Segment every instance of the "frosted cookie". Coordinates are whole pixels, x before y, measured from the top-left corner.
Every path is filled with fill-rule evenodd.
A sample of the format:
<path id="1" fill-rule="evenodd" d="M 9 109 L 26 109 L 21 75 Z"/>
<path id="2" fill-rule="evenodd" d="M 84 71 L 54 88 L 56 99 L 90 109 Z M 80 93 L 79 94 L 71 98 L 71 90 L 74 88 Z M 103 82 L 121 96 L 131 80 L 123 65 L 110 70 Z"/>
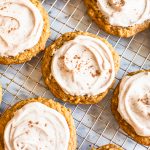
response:
<path id="1" fill-rule="evenodd" d="M 130 73 L 124 77 L 123 78 L 120 83 L 117 87 L 114 93 L 114 95 L 112 101 L 112 111 L 121 128 L 130 136 L 136 141 L 142 144 L 146 145 L 150 145 L 150 71 L 146 71 L 142 70 L 144 71 L 133 72 L 135 73 Z"/>
<path id="2" fill-rule="evenodd" d="M 48 15 L 47 13 L 38 0 L 1 0 L 0 5 L 0 64 L 19 64 L 28 61 L 33 57 L 39 53 L 40 51 L 44 50 L 46 42 L 50 34 L 50 29 Z"/>
<path id="3" fill-rule="evenodd" d="M 150 0 L 124 0 L 84 0 L 85 4 L 87 7 L 89 16 L 98 24 L 100 28 L 101 28 L 108 33 L 111 34 L 122 37 L 129 37 L 134 35 L 137 33 L 149 28 L 150 24 Z"/>
<path id="4" fill-rule="evenodd" d="M 0 119 L 1 124 L 0 125 L 0 145 L 1 145 L 0 149 L 10 150 L 31 149 L 36 149 L 51 150 L 49 149 L 58 150 L 58 149 L 65 150 L 75 150 L 76 148 L 76 130 L 75 130 L 73 118 L 72 118 L 70 110 L 66 108 L 58 103 L 54 102 L 54 101 L 42 98 L 38 98 L 36 99 L 31 99 L 22 101 L 18 103 L 4 113 Z"/>
<path id="5" fill-rule="evenodd" d="M 97 148 L 92 148 L 92 150 L 124 150 L 122 148 L 114 144 L 107 144 L 109 145 L 105 145 L 101 147 L 96 149 Z"/>
<path id="6" fill-rule="evenodd" d="M 47 48 L 43 59 L 42 68 L 43 77 L 46 84 L 50 90 L 56 97 L 74 104 L 89 104 L 96 103 L 103 99 L 108 92 L 112 85 L 115 78 L 115 74 L 116 74 L 119 68 L 119 63 L 120 61 L 119 56 L 110 44 L 104 39 L 92 34 L 84 32 L 70 32 L 72 33 L 67 33 L 63 35 Z"/>

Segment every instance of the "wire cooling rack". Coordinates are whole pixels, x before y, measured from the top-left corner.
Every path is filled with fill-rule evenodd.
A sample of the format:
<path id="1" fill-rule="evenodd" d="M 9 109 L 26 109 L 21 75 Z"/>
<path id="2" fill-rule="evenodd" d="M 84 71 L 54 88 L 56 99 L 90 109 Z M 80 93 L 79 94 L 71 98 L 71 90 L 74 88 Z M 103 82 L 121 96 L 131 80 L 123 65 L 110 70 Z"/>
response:
<path id="1" fill-rule="evenodd" d="M 75 106 L 68 103 L 64 103 L 60 100 L 54 98 L 45 85 L 44 85 L 41 73 L 41 63 L 43 52 L 34 58 L 29 62 L 19 65 L 11 65 L 7 66 L 3 65 L 0 65 L 0 81 L 3 87 L 3 99 L 2 104 L 0 107 L 0 114 L 17 102 L 21 100 L 26 99 L 33 97 L 42 96 L 48 98 L 52 98 L 57 101 L 64 105 L 72 110 L 72 115 L 73 115 L 77 131 L 78 141 L 78 149 L 83 150 L 88 150 L 93 144 L 95 147 L 110 143 L 114 143 L 119 145 L 128 150 L 141 150 L 150 149 L 149 147 L 143 146 L 138 144 L 130 138 L 120 129 L 111 112 L 110 105 L 113 90 L 109 92 L 102 102 L 94 105 L 79 105 Z M 48 45 L 62 34 L 66 32 L 80 30 L 90 32 L 100 36 L 107 39 L 114 47 L 118 52 L 121 57 L 121 67 L 116 77 L 116 82 L 115 87 L 119 81 L 127 72 L 134 71 L 141 69 L 150 69 L 150 30 L 145 31 L 133 37 L 127 39 L 121 38 L 107 34 L 98 28 L 94 22 L 87 16 L 85 7 L 82 0 L 44 0 L 41 1 L 43 5 L 46 9 L 48 11 L 51 25 L 51 35 L 46 45 Z"/>

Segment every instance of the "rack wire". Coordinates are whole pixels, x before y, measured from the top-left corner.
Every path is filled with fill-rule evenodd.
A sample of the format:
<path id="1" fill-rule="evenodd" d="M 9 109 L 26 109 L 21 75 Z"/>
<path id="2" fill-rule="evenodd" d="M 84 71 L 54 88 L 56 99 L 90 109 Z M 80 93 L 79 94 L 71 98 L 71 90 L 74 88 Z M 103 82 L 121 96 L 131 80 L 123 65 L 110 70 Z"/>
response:
<path id="1" fill-rule="evenodd" d="M 42 0 L 41 2 L 46 9 L 49 15 L 51 27 L 51 35 L 47 43 L 48 46 L 52 42 L 62 34 L 66 32 L 74 31 L 79 30 L 90 32 L 100 36 L 107 39 L 113 46 L 118 52 L 121 58 L 121 67 L 116 77 L 116 82 L 113 88 L 104 99 L 104 100 L 97 104 L 93 105 L 77 105 L 77 106 L 67 103 L 62 102 L 61 100 L 57 99 L 52 95 L 43 82 L 40 66 L 43 54 L 42 52 L 30 61 L 26 63 L 19 65 L 11 65 L 7 66 L 3 65 L 0 65 L 0 81 L 3 87 L 3 99 L 2 103 L 0 107 L 0 114 L 17 102 L 21 100 L 26 99 L 33 97 L 42 96 L 48 98 L 53 98 L 54 100 L 59 102 L 72 110 L 72 115 L 73 115 L 77 131 L 78 141 L 78 149 L 83 150 L 88 150 L 93 145 L 96 147 L 106 144 L 110 143 L 114 143 L 119 145 L 125 149 L 130 150 L 143 150 L 150 149 L 150 147 L 143 146 L 137 143 L 129 137 L 120 129 L 111 112 L 110 107 L 110 103 L 113 91 L 120 79 L 128 72 L 143 69 L 150 69 L 150 46 L 149 42 L 150 36 L 150 30 L 145 31 L 130 38 L 126 39 L 110 35 L 99 29 L 95 23 L 87 16 L 85 7 L 82 0 Z"/>

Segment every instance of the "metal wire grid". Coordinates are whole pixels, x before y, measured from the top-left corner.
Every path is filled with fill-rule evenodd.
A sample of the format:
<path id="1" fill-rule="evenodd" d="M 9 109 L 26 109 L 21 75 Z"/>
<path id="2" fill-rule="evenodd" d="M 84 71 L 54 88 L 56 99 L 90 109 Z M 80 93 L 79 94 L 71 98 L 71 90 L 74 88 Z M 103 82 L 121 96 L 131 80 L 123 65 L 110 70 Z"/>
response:
<path id="1" fill-rule="evenodd" d="M 21 100 L 33 97 L 41 96 L 54 99 L 72 110 L 72 114 L 74 118 L 77 131 L 78 141 L 78 149 L 85 150 L 89 150 L 91 145 L 98 146 L 110 143 L 115 143 L 121 146 L 125 149 L 130 150 L 141 150 L 150 149 L 149 147 L 143 146 L 138 144 L 133 140 L 131 139 L 121 130 L 111 114 L 110 105 L 110 101 L 112 96 L 113 90 L 123 75 L 130 71 L 135 71 L 141 69 L 150 69 L 150 46 L 149 42 L 150 36 L 150 31 L 148 30 L 133 37 L 128 39 L 119 38 L 105 33 L 96 26 L 86 14 L 86 10 L 83 3 L 83 0 L 42 0 L 41 2 L 48 12 L 49 14 L 51 25 L 51 32 L 52 32 L 47 44 L 48 45 L 62 34 L 69 31 L 74 31 L 78 30 L 87 31 L 95 34 L 105 38 L 112 44 L 121 56 L 121 67 L 118 74 L 117 73 L 116 82 L 114 88 L 111 90 L 103 101 L 97 104 L 93 105 L 78 105 L 76 106 L 68 103 L 64 103 L 61 101 L 53 97 L 53 96 L 44 84 L 42 78 L 40 65 L 43 54 L 42 53 L 37 56 L 30 61 L 24 64 L 18 65 L 10 65 L 8 66 L 0 65 L 0 81 L 3 87 L 3 99 L 2 104 L 0 108 L 0 113 L 4 112 L 4 111 L 10 107 L 15 103 Z"/>

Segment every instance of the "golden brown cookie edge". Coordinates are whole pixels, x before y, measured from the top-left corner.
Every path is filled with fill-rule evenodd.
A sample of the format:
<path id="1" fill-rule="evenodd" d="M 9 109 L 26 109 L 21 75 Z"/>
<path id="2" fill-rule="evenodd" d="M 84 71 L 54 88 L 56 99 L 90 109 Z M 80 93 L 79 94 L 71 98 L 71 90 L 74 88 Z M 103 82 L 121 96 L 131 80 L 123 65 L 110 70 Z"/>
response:
<path id="1" fill-rule="evenodd" d="M 0 105 L 2 101 L 2 86 L 0 82 Z"/>
<path id="2" fill-rule="evenodd" d="M 3 115 L 0 118 L 0 149 L 3 149 L 4 144 L 3 139 L 4 131 L 5 127 L 9 120 L 13 117 L 15 112 L 20 109 L 25 105 L 32 102 L 39 102 L 46 105 L 51 108 L 56 110 L 64 116 L 68 124 L 68 126 L 70 130 L 70 137 L 68 150 L 75 150 L 76 148 L 77 143 L 76 138 L 76 130 L 74 125 L 74 121 L 72 117 L 70 109 L 68 109 L 60 104 L 56 102 L 51 99 L 49 99 L 38 97 L 40 98 L 34 98 L 26 100 L 21 101 L 17 103 L 9 109 L 5 111 Z"/>
<path id="3" fill-rule="evenodd" d="M 113 144 L 108 144 L 101 147 L 97 148 L 92 148 L 92 150 L 124 150 L 122 148 L 117 145 Z"/>

